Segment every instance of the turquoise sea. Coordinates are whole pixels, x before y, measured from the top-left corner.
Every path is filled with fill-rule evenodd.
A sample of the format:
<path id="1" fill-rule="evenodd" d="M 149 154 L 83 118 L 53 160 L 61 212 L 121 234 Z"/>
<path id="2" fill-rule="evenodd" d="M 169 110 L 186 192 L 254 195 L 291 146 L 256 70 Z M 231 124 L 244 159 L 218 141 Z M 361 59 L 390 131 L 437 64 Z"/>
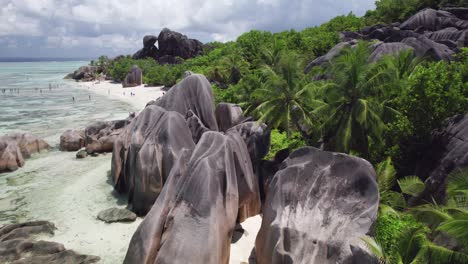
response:
<path id="1" fill-rule="evenodd" d="M 128 242 L 136 227 L 136 223 L 127 225 L 123 224 L 108 225 L 96 220 L 97 213 L 101 210 L 116 206 L 124 206 L 124 202 L 120 203 L 113 192 L 106 173 L 110 170 L 111 154 L 87 158 L 83 160 L 76 160 L 74 152 L 62 152 L 58 150 L 59 137 L 66 129 L 81 128 L 93 121 L 125 118 L 133 109 L 130 105 L 95 94 L 85 88 L 79 86 L 75 81 L 62 79 L 66 74 L 88 63 L 83 61 L 52 62 L 0 62 L 0 135 L 15 132 L 29 132 L 46 140 L 53 148 L 49 151 L 40 153 L 27 160 L 25 166 L 14 172 L 0 174 L 0 225 L 10 223 L 37 220 L 48 220 L 54 222 L 58 229 L 55 236 L 47 239 L 62 243 L 68 248 L 87 254 L 99 255 L 104 260 L 100 263 L 117 263 L 122 261 Z"/>

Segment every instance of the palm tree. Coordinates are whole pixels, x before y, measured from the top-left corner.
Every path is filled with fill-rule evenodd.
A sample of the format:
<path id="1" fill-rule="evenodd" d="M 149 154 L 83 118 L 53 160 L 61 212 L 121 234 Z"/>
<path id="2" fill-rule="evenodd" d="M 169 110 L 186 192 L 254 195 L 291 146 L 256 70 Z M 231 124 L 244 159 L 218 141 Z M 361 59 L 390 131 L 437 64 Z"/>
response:
<path id="1" fill-rule="evenodd" d="M 322 126 L 322 132 L 325 149 L 348 153 L 352 150 L 357 151 L 364 157 L 368 156 L 370 142 L 377 143 L 382 142 L 382 134 L 385 128 L 385 117 L 398 114 L 395 110 L 383 104 L 386 98 L 385 88 L 387 83 L 392 80 L 393 76 L 385 64 L 379 63 L 369 64 L 368 59 L 370 54 L 369 45 L 364 42 L 360 42 L 353 48 L 345 49 L 342 55 L 333 61 L 329 69 L 334 81 L 316 84 L 315 91 L 316 96 L 322 97 L 327 104 L 313 111 L 320 116 L 325 117 Z"/>
<path id="2" fill-rule="evenodd" d="M 224 69 L 225 72 L 228 77 L 228 81 L 233 84 L 237 84 L 243 76 L 245 72 L 246 72 L 248 68 L 248 64 L 247 62 L 239 51 L 235 50 L 234 50 L 223 58 L 221 61 L 221 64 Z"/>
<path id="3" fill-rule="evenodd" d="M 272 128 L 283 128 L 286 132 L 289 139 L 294 125 L 297 128 L 300 124 L 311 127 L 314 122 L 313 115 L 310 110 L 315 106 L 324 104 L 319 100 L 313 100 L 309 93 L 311 86 L 305 80 L 302 73 L 302 65 L 298 55 L 292 52 L 287 52 L 282 54 L 277 63 L 274 67 L 266 65 L 263 68 L 263 81 L 262 86 L 255 91 L 253 96 L 261 100 L 256 108 L 254 112 L 259 116 L 259 120 L 266 123 Z"/>

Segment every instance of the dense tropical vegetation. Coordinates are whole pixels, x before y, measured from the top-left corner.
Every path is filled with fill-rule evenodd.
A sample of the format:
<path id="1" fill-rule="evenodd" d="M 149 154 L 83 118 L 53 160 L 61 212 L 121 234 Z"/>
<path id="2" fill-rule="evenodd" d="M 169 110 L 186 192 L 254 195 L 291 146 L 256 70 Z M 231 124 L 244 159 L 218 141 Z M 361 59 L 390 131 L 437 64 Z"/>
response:
<path id="1" fill-rule="evenodd" d="M 172 86 L 182 77 L 184 71 L 188 70 L 206 75 L 212 83 L 216 102 L 226 101 L 240 104 L 247 115 L 251 115 L 264 122 L 272 129 L 271 150 L 266 158 L 272 159 L 277 151 L 287 148 L 291 150 L 304 145 L 321 146 L 329 150 L 348 153 L 366 158 L 375 165 L 378 177 L 381 201 L 374 239 L 363 238 L 383 263 L 468 263 L 468 172 L 459 172 L 451 176 L 447 189 L 448 201 L 444 204 L 434 204 L 431 200 L 417 207 L 408 207 L 406 200 L 421 193 L 425 187 L 423 181 L 413 174 L 418 160 L 429 147 L 431 131 L 441 126 L 445 119 L 459 113 L 466 113 L 468 109 L 468 49 L 464 48 L 452 62 L 425 60 L 414 56 L 412 52 L 405 51 L 395 56 L 387 56 L 374 63 L 369 63 L 369 42 L 361 42 L 353 49 L 347 48 L 325 68 L 316 67 L 306 75 L 303 70 L 308 62 L 322 55 L 339 42 L 339 31 L 355 31 L 367 25 L 400 21 L 424 7 L 439 7 L 448 4 L 462 5 L 464 0 L 381 0 L 376 2 L 376 10 L 370 11 L 362 18 L 351 14 L 337 17 L 320 26 L 308 28 L 299 32 L 293 30 L 276 33 L 253 30 L 242 35 L 236 41 L 224 43 L 209 43 L 204 55 L 193 58 L 176 65 L 159 65 L 153 59 L 137 60 L 125 57 L 112 61 L 105 71 L 117 81 L 122 80 L 132 65 L 137 64 L 143 71 L 145 84 Z M 314 76 L 329 76 L 328 80 L 315 80 Z M 444 244 L 443 241 L 452 241 L 451 245 Z"/>

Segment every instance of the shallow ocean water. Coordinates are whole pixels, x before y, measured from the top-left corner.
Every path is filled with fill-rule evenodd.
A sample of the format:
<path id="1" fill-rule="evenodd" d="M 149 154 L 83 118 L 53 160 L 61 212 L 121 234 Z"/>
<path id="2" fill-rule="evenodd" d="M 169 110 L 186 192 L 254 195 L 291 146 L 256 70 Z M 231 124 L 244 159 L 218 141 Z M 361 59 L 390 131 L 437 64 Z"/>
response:
<path id="1" fill-rule="evenodd" d="M 111 207 L 123 207 L 125 203 L 122 198 L 115 195 L 107 175 L 110 168 L 111 154 L 77 160 L 74 152 L 62 152 L 58 151 L 59 137 L 66 129 L 83 127 L 92 121 L 120 119 L 127 117 L 128 113 L 134 111 L 133 107 L 125 103 L 94 94 L 73 81 L 62 79 L 67 74 L 87 62 L 75 61 L 71 62 L 44 62 L 0 63 L 0 135 L 15 132 L 28 132 L 43 138 L 52 146 L 52 150 L 36 154 L 26 161 L 25 166 L 14 172 L 0 174 L 0 224 L 37 220 L 49 220 L 57 226 L 56 236 L 46 239 L 62 243 L 69 248 L 84 254 L 99 255 L 102 259 L 101 263 L 117 263 L 122 261 L 129 240 L 140 220 L 130 224 L 106 224 L 97 220 L 96 216 L 99 211 Z"/>

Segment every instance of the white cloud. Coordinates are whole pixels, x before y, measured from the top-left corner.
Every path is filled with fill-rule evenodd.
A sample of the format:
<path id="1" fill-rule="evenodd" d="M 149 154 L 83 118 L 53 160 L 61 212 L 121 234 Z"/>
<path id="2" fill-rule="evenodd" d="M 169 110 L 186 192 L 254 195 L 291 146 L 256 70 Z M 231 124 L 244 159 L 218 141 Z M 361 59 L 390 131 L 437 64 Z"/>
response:
<path id="1" fill-rule="evenodd" d="M 146 34 L 158 34 L 163 27 L 182 32 L 191 37 L 201 37 L 204 42 L 213 40 L 222 41 L 232 40 L 245 31 L 256 29 L 278 31 L 317 25 L 339 14 L 346 14 L 351 11 L 359 15 L 374 7 L 373 0 L 219 0 L 182 0 L 176 1 L 156 0 L 38 0 L 0 0 L 0 37 L 18 36 L 22 38 L 39 37 L 43 39 L 42 44 L 51 47 L 67 49 L 74 47 L 112 48 L 116 52 L 124 52 L 131 48 L 135 51 L 141 46 L 141 38 Z M 0 43 L 0 55 L 6 46 Z"/>

